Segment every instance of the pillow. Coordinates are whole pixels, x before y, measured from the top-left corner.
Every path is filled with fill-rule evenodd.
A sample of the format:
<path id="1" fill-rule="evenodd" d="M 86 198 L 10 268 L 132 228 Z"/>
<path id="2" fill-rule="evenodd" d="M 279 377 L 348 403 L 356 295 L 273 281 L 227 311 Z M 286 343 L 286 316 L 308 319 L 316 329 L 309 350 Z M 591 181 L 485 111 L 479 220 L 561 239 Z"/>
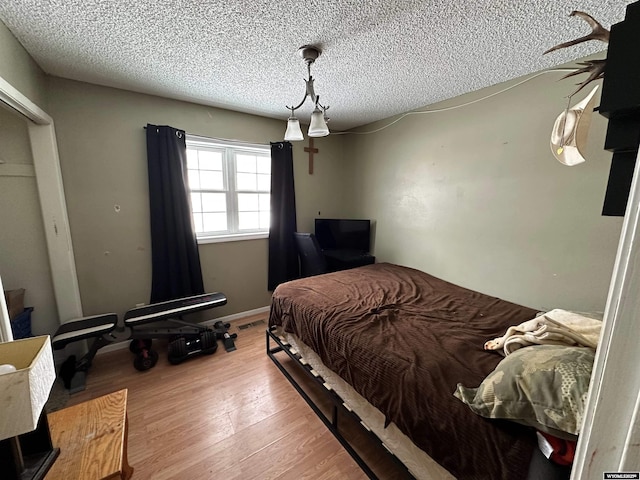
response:
<path id="1" fill-rule="evenodd" d="M 454 395 L 470 407 L 473 412 L 486 418 L 511 420 L 564 439 L 575 439 L 580 431 L 595 352 L 590 348 L 552 345 L 535 345 L 517 350 L 503 359 L 491 374 L 487 376 L 478 388 L 468 388 L 458 384 Z"/>

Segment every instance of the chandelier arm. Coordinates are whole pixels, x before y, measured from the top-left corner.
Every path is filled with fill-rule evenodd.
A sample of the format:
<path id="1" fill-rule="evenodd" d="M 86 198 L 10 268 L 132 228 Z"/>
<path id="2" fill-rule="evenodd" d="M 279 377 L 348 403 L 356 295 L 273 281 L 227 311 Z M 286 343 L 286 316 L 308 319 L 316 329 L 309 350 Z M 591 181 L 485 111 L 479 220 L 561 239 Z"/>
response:
<path id="1" fill-rule="evenodd" d="M 293 107 L 286 106 L 286 108 L 292 111 L 292 113 L 303 105 L 306 100 L 308 96 L 308 92 L 307 94 L 306 92 L 302 100 L 297 106 Z"/>
<path id="2" fill-rule="evenodd" d="M 315 105 L 320 107 L 323 111 L 325 111 L 329 109 L 329 106 L 323 106 L 319 101 L 320 96 L 318 95 L 315 100 Z"/>

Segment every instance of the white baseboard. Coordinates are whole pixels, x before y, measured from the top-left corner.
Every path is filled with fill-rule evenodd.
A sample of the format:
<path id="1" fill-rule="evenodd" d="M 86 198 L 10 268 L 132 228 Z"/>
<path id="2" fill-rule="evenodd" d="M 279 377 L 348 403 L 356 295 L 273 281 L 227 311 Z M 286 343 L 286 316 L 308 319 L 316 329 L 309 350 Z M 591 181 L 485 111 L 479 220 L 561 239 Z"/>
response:
<path id="1" fill-rule="evenodd" d="M 214 324 L 219 321 L 226 323 L 233 323 L 238 320 L 254 315 L 269 312 L 270 306 L 266 306 L 246 311 L 237 313 L 204 321 L 199 324 L 209 326 Z M 130 339 L 107 345 L 99 350 L 96 355 L 129 348 Z"/>
<path id="2" fill-rule="evenodd" d="M 231 323 L 237 320 L 245 318 L 251 316 L 263 313 L 269 312 L 270 308 L 269 306 L 265 306 L 247 311 L 233 314 L 222 317 L 209 320 L 205 321 L 200 324 L 205 325 L 212 325 L 220 320 L 224 323 Z"/>

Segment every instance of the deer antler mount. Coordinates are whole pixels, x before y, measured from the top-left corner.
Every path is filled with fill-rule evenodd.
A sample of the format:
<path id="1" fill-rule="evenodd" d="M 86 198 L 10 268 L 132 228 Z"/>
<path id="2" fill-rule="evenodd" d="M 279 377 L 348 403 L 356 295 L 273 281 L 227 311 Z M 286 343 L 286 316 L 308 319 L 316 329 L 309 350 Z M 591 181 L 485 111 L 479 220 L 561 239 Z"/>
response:
<path id="1" fill-rule="evenodd" d="M 587 13 L 579 11 L 573 11 L 569 16 L 577 16 L 583 19 L 591 26 L 592 30 L 589 34 L 574 40 L 562 43 L 551 48 L 544 52 L 542 55 L 555 51 L 592 40 L 599 40 L 608 44 L 610 34 L 609 30 L 603 27 L 600 23 Z M 579 63 L 583 67 L 562 77 L 564 79 L 576 75 L 584 73 L 590 73 L 589 77 L 581 83 L 575 91 L 570 95 L 573 96 L 589 83 L 595 80 L 603 78 L 606 64 L 606 60 L 592 60 Z"/>

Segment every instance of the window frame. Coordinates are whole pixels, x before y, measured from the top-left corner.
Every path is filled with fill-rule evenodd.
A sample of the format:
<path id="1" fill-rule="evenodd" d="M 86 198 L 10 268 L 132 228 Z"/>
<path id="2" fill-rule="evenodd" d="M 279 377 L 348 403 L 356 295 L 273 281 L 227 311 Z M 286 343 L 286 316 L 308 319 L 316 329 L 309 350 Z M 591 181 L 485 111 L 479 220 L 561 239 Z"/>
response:
<path id="1" fill-rule="evenodd" d="M 260 190 L 252 191 L 241 190 L 237 189 L 236 174 L 236 155 L 241 154 L 258 154 L 270 157 L 270 146 L 266 145 L 215 139 L 186 133 L 185 138 L 187 148 L 217 151 L 222 151 L 222 164 L 223 184 L 226 202 L 227 230 L 221 233 L 205 232 L 195 232 L 198 244 L 216 243 L 225 242 L 268 238 L 270 229 L 261 229 L 238 232 L 239 215 L 237 195 L 243 193 L 266 193 L 270 195 L 270 191 L 264 191 Z M 189 188 L 189 196 L 193 192 L 209 192 L 224 193 L 219 190 L 195 189 Z M 192 204 L 190 213 L 194 214 Z"/>

